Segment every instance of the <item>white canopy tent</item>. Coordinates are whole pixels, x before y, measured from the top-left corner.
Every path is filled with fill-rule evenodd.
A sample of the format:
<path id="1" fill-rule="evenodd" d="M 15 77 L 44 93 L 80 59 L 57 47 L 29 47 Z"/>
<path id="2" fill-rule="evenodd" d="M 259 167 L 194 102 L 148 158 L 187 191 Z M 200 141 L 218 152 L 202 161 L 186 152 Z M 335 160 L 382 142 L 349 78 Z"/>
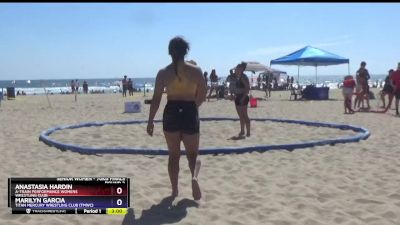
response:
<path id="1" fill-rule="evenodd" d="M 251 87 L 253 87 L 253 74 L 255 74 L 257 72 L 267 73 L 272 74 L 275 79 L 276 76 L 279 80 L 280 74 L 286 74 L 286 72 L 275 69 L 274 69 L 259 62 L 255 61 L 242 61 L 248 64 L 247 65 L 245 71 L 245 72 L 247 71 L 252 72 L 250 80 L 251 82 Z M 235 67 L 231 69 L 234 70 L 235 70 L 236 67 Z"/>

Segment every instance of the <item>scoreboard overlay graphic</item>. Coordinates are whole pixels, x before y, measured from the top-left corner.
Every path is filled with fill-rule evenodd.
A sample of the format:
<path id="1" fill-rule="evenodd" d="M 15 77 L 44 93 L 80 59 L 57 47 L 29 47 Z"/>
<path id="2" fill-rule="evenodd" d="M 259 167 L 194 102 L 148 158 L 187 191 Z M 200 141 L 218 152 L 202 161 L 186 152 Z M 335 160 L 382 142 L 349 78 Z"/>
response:
<path id="1" fill-rule="evenodd" d="M 12 208 L 12 214 L 126 214 L 127 210 L 130 206 L 130 179 L 121 177 L 60 177 L 56 178 L 8 178 L 8 207 Z"/>

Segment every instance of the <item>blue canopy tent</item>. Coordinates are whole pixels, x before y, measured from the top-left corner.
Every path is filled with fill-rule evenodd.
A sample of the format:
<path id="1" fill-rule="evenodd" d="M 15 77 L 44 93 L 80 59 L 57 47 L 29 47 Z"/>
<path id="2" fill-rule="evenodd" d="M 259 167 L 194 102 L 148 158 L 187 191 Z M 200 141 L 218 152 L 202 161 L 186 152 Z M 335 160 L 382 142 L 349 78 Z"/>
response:
<path id="1" fill-rule="evenodd" d="M 349 59 L 347 59 L 329 52 L 311 46 L 307 46 L 290 54 L 274 60 L 270 60 L 270 65 L 274 64 L 289 65 L 298 65 L 298 82 L 299 80 L 299 66 L 315 66 L 316 83 L 317 81 L 317 66 L 325 66 L 342 64 L 347 63 L 348 65 L 348 72 L 350 75 Z"/>

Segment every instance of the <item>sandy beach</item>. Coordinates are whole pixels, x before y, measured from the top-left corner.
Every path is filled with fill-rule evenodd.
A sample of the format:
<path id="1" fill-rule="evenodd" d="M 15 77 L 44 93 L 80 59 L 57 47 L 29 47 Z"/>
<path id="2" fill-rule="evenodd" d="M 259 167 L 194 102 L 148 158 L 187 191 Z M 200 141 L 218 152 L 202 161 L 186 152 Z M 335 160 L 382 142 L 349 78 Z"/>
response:
<path id="1" fill-rule="evenodd" d="M 150 106 L 143 104 L 144 99 L 151 98 L 150 92 L 145 98 L 141 92 L 132 97 L 122 98 L 121 94 L 103 94 L 79 95 L 76 103 L 72 95 L 49 95 L 52 107 L 49 107 L 45 96 L 19 96 L 14 100 L 2 100 L 0 110 L 0 181 L 0 201 L 0 224 L 15 225 L 48 225 L 59 224 L 84 225 L 108 224 L 116 225 L 139 224 L 169 224 L 262 225 L 321 225 L 333 224 L 354 225 L 400 225 L 400 118 L 395 116 L 393 109 L 385 114 L 368 113 L 344 114 L 341 90 L 330 90 L 330 101 L 289 101 L 289 91 L 272 91 L 272 98 L 258 102 L 258 107 L 249 109 L 249 118 L 279 118 L 350 124 L 367 128 L 372 133 L 368 139 L 357 143 L 342 144 L 301 149 L 291 152 L 283 150 L 237 154 L 200 156 L 202 163 L 199 180 L 204 195 L 198 207 L 192 199 L 190 173 L 185 156 L 180 159 L 179 197 L 173 201 L 174 207 L 169 209 L 170 184 L 167 171 L 167 156 L 126 155 L 84 155 L 68 151 L 61 151 L 38 141 L 39 133 L 54 126 L 75 124 L 93 121 L 147 120 Z M 126 216 L 97 215 L 12 215 L 7 205 L 7 177 L 62 177 L 66 176 L 77 177 L 93 176 L 100 177 L 131 177 L 131 208 Z M 252 122 L 252 137 L 238 141 L 226 140 L 239 132 L 239 122 L 202 122 L 201 127 L 201 148 L 247 146 L 265 144 L 281 144 L 345 136 L 354 132 L 268 122 Z M 86 146 L 109 147 L 125 147 L 166 148 L 161 125 L 156 123 L 154 137 L 147 136 L 144 125 L 92 127 L 58 132 L 51 136 L 57 140 Z M 234 105 L 230 100 L 213 100 L 203 104 L 200 109 L 200 117 L 237 117 Z M 124 101 L 142 101 L 142 112 L 133 114 L 124 113 Z M 166 100 L 164 96 L 155 119 L 160 119 Z M 265 93 L 253 91 L 254 96 L 262 97 Z M 371 100 L 371 107 L 377 107 L 377 100 Z M 371 89 L 377 97 L 378 89 Z"/>

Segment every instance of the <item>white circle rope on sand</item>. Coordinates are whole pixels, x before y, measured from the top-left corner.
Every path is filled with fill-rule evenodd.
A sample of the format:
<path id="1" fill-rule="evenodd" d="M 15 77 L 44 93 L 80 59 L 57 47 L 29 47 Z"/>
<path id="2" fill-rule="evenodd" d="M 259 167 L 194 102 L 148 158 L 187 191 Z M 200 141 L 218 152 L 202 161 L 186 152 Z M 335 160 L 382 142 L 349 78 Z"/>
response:
<path id="1" fill-rule="evenodd" d="M 297 124 L 318 127 L 325 127 L 343 130 L 351 130 L 357 133 L 356 135 L 337 138 L 306 142 L 275 145 L 266 145 L 243 147 L 233 147 L 211 148 L 199 149 L 199 155 L 212 154 L 222 154 L 243 153 L 256 151 L 259 152 L 263 152 L 271 150 L 285 150 L 292 151 L 295 149 L 326 145 L 332 145 L 340 143 L 345 143 L 356 142 L 367 139 L 370 135 L 370 132 L 365 128 L 352 125 L 316 122 L 297 120 L 262 118 L 253 118 L 252 121 L 256 121 L 263 122 L 268 121 L 275 122 Z M 109 125 L 127 125 L 148 123 L 144 120 L 142 121 L 124 121 L 102 122 L 91 122 L 74 125 L 62 126 L 51 128 L 41 133 L 39 140 L 50 146 L 53 146 L 62 150 L 68 150 L 85 154 L 132 154 L 155 155 L 168 155 L 168 149 L 136 148 L 104 148 L 84 147 L 72 144 L 63 143 L 50 138 L 51 134 L 57 131 L 68 129 L 74 129 L 86 127 Z M 200 121 L 238 121 L 238 118 L 220 118 L 201 118 Z M 162 120 L 156 120 L 153 122 L 157 123 L 162 122 Z M 181 154 L 185 154 L 185 152 L 181 150 Z"/>

